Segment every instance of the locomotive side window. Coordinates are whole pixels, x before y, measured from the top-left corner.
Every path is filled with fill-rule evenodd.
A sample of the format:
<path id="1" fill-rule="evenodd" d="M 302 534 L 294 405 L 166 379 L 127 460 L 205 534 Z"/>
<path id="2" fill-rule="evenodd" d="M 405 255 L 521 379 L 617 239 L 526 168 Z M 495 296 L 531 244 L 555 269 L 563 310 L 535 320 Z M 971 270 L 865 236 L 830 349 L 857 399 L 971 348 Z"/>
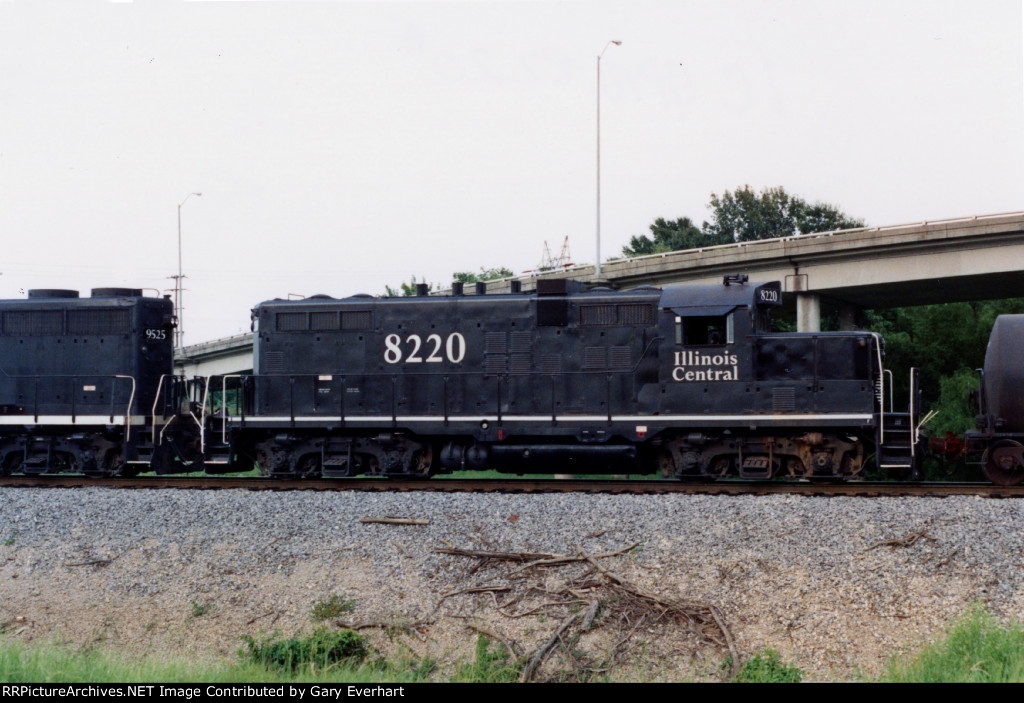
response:
<path id="1" fill-rule="evenodd" d="M 714 346 L 734 343 L 734 318 L 732 313 L 724 316 L 696 316 L 676 317 L 675 341 L 677 345 L 694 346 Z"/>

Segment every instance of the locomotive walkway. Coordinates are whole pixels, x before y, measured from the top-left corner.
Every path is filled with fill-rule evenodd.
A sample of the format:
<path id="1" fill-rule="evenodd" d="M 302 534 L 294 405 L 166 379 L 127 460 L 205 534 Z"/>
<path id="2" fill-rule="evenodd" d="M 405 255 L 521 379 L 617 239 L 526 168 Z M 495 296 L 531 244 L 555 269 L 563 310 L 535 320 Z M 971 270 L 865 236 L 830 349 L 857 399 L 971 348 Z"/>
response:
<path id="1" fill-rule="evenodd" d="M 853 229 L 747 242 L 606 262 L 601 270 L 607 282 L 619 288 L 687 282 L 716 284 L 725 274 L 746 273 L 752 282 L 782 281 L 788 304 L 795 301 L 800 331 L 818 331 L 822 307 L 837 309 L 844 327 L 852 327 L 855 310 L 1016 297 L 1024 290 L 1024 211 L 911 224 Z M 252 334 L 245 334 L 187 347 L 177 358 L 178 368 L 188 374 L 213 375 L 252 369 Z M 580 265 L 555 271 L 517 276 L 525 292 L 534 289 L 538 278 L 559 277 L 594 282 L 594 265 Z M 510 279 L 488 283 L 488 293 L 505 293 L 510 291 Z"/>

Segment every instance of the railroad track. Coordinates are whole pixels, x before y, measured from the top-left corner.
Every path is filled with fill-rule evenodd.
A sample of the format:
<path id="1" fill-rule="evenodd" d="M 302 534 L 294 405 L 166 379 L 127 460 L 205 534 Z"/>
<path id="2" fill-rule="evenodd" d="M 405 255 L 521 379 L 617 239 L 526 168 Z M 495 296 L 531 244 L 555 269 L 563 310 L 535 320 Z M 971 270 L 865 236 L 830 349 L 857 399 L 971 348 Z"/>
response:
<path id="1" fill-rule="evenodd" d="M 793 481 L 765 482 L 726 481 L 697 483 L 665 480 L 634 480 L 472 479 L 397 480 L 364 478 L 338 479 L 279 480 L 255 477 L 171 477 L 93 478 L 70 475 L 47 475 L 43 476 L 0 476 L 0 488 L 65 488 L 98 487 L 114 489 L 263 490 L 290 491 L 296 490 L 406 492 L 410 491 L 528 493 L 579 492 L 615 494 L 657 494 L 678 493 L 696 495 L 764 495 L 783 494 L 826 497 L 835 496 L 864 497 L 940 497 L 964 495 L 992 498 L 1024 498 L 1024 486 L 1005 487 L 984 483 L 941 483 L 854 482 L 834 484 Z"/>

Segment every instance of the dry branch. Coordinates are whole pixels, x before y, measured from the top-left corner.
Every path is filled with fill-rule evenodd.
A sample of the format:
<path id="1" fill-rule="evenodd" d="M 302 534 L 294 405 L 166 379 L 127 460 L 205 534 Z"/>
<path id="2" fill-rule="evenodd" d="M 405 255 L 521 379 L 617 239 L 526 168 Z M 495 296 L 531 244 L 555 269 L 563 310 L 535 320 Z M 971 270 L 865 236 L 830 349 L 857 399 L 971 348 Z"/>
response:
<path id="1" fill-rule="evenodd" d="M 64 566 L 69 567 L 88 566 L 93 565 L 103 567 L 107 566 L 122 555 L 119 554 L 108 559 L 97 559 L 88 561 L 73 563 L 65 563 Z"/>
<path id="2" fill-rule="evenodd" d="M 429 525 L 430 521 L 426 519 L 386 517 L 382 518 L 363 518 L 359 520 L 360 523 L 369 524 L 384 524 L 407 525 Z"/>
<path id="3" fill-rule="evenodd" d="M 472 630 L 504 645 L 508 651 L 517 657 L 521 657 L 523 653 L 514 640 L 510 641 L 503 637 L 491 631 L 472 623 L 466 623 L 466 627 Z"/>
<path id="4" fill-rule="evenodd" d="M 493 585 L 491 586 L 477 586 L 450 592 L 442 595 L 433 609 L 432 614 L 437 612 L 441 605 L 447 598 L 463 594 L 486 593 L 490 593 L 510 591 L 513 587 L 505 585 Z"/>
<path id="5" fill-rule="evenodd" d="M 551 559 L 558 558 L 558 555 L 539 553 L 517 552 L 504 552 L 477 550 L 460 549 L 452 547 L 435 548 L 434 553 L 474 557 L 483 559 L 487 559 L 511 561 L 527 561 L 541 559 Z"/>
<path id="6" fill-rule="evenodd" d="M 569 626 L 583 615 L 582 613 L 576 613 L 565 620 L 547 643 L 541 647 L 527 666 L 525 667 L 520 680 L 523 682 L 529 681 L 547 656 L 550 651 L 559 640 L 562 634 Z"/>
<path id="7" fill-rule="evenodd" d="M 598 627 L 611 630 L 615 639 L 611 650 L 613 661 L 624 654 L 631 639 L 641 628 L 677 624 L 698 642 L 725 650 L 731 658 L 734 672 L 741 663 L 734 639 L 722 613 L 711 603 L 666 597 L 635 584 L 602 562 L 605 558 L 623 555 L 636 547 L 639 543 L 614 551 L 591 555 L 580 548 L 573 554 L 556 554 L 458 549 L 445 542 L 445 548 L 434 548 L 435 553 L 474 557 L 484 564 L 500 561 L 520 563 L 512 572 L 509 586 L 478 586 L 444 594 L 437 607 L 448 597 L 464 593 L 515 591 L 507 602 L 495 610 L 504 617 L 515 618 L 542 614 L 562 619 L 558 629 L 531 656 L 521 675 L 523 682 L 540 678 L 539 672 L 560 642 L 566 642 Z M 581 574 L 558 585 L 543 589 L 524 579 L 533 567 L 567 566 L 571 564 L 582 564 Z M 587 663 L 570 652 L 569 665 L 577 671 L 589 671 Z M 474 630 L 504 644 L 510 651 L 514 651 L 504 639 L 478 626 L 471 626 Z M 524 608 L 523 613 L 508 612 L 518 604 Z M 929 538 L 922 533 L 917 539 Z"/>
<path id="8" fill-rule="evenodd" d="M 876 548 L 884 546 L 899 547 L 909 547 L 919 541 L 924 540 L 935 542 L 935 538 L 922 531 L 918 531 L 909 534 L 902 538 L 877 542 L 866 548 L 864 551 L 870 551 Z"/>
<path id="9" fill-rule="evenodd" d="M 336 619 L 335 624 L 342 628 L 354 630 L 377 628 L 389 631 L 396 631 L 405 632 L 413 635 L 422 641 L 426 639 L 418 632 L 418 628 L 424 626 L 433 624 L 434 620 L 429 620 L 413 622 L 403 621 L 366 621 L 354 623 L 350 623 Z"/>

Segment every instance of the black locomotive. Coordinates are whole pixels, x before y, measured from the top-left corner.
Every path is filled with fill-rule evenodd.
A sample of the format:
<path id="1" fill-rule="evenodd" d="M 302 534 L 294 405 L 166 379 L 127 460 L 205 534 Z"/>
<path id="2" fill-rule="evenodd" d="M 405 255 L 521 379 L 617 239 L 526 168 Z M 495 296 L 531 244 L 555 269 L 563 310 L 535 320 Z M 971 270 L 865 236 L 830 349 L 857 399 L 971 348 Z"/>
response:
<path id="1" fill-rule="evenodd" d="M 40 473 L 75 472 L 101 476 L 128 474 L 172 456 L 174 445 L 184 457 L 201 458 L 202 449 L 195 441 L 203 434 L 189 411 L 186 386 L 173 377 L 173 330 L 175 322 L 172 303 L 164 298 L 145 297 L 139 289 L 93 288 L 91 298 L 80 298 L 76 290 L 29 290 L 27 299 L 0 301 L 0 472 Z M 165 451 L 154 451 L 163 442 Z"/>
<path id="2" fill-rule="evenodd" d="M 413 477 L 454 470 L 486 468 L 515 473 L 656 473 L 674 477 L 811 478 L 858 478 L 871 454 L 882 467 L 918 470 L 920 449 L 915 412 L 884 412 L 883 340 L 870 332 L 772 333 L 770 311 L 781 303 L 780 283 L 748 284 L 745 276 L 730 276 L 718 285 L 684 285 L 616 291 L 562 279 L 539 279 L 535 293 L 490 294 L 464 295 L 457 284 L 450 295 L 396 298 L 348 297 L 265 302 L 253 309 L 257 330 L 253 375 L 219 380 L 225 395 L 241 393 L 240 407 L 220 413 L 222 438 L 229 444 L 232 468 L 249 468 L 254 460 L 268 473 L 280 477 L 376 475 Z"/>

